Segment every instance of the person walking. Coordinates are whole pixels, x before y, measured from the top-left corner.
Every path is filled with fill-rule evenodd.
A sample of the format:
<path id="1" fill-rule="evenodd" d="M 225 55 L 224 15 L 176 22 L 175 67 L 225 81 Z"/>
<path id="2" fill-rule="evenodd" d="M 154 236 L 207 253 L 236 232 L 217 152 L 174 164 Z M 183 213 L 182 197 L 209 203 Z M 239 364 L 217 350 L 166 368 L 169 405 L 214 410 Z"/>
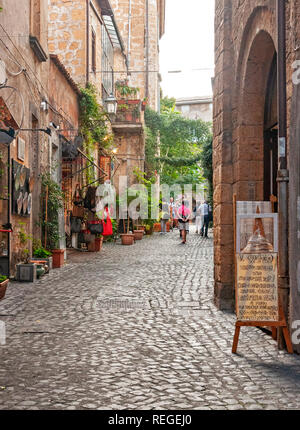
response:
<path id="1" fill-rule="evenodd" d="M 208 238 L 208 234 L 209 218 L 209 207 L 207 201 L 206 201 L 200 206 L 201 216 L 203 216 L 203 224 L 201 230 L 201 236 L 203 236 L 206 238 Z"/>
<path id="2" fill-rule="evenodd" d="M 201 232 L 202 227 L 204 222 L 204 216 L 202 216 L 201 211 L 201 205 L 200 203 L 196 209 L 196 234 L 200 234 Z"/>
<path id="3" fill-rule="evenodd" d="M 166 226 L 170 216 L 169 215 L 169 204 L 164 201 L 162 202 L 161 211 L 161 234 L 166 234 L 167 230 Z"/>
<path id="4" fill-rule="evenodd" d="M 175 217 L 175 206 L 174 199 L 172 196 L 170 199 L 169 206 L 170 222 L 170 227 L 172 230 L 173 232 Z"/>
<path id="5" fill-rule="evenodd" d="M 182 203 L 178 210 L 177 215 L 178 215 L 179 227 L 181 233 L 182 243 L 182 244 L 186 244 L 187 231 L 188 233 L 189 231 L 189 221 L 191 216 L 191 212 L 189 208 L 188 207 L 188 202 L 183 201 L 182 199 Z"/>

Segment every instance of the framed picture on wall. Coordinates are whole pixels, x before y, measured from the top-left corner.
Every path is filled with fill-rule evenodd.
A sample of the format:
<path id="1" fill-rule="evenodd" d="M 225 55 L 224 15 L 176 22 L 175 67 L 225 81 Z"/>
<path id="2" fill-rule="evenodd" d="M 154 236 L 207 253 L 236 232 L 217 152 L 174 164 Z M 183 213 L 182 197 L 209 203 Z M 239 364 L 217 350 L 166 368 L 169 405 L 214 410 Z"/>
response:
<path id="1" fill-rule="evenodd" d="M 18 137 L 18 156 L 17 154 L 18 159 L 24 162 L 25 160 L 25 140 L 20 137 Z"/>
<path id="2" fill-rule="evenodd" d="M 30 170 L 20 163 L 12 159 L 12 213 L 21 216 L 29 216 L 31 212 L 31 196 L 29 182 L 30 174 Z"/>

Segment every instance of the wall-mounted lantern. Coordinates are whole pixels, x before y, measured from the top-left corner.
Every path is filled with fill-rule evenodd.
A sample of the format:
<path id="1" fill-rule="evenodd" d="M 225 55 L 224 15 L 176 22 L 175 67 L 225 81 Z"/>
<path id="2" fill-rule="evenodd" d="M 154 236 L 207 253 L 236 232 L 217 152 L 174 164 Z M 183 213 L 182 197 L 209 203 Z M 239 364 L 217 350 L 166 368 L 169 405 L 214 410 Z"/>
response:
<path id="1" fill-rule="evenodd" d="M 107 99 L 105 101 L 106 109 L 109 116 L 113 116 L 116 115 L 117 109 L 117 100 L 114 96 L 112 92 Z"/>

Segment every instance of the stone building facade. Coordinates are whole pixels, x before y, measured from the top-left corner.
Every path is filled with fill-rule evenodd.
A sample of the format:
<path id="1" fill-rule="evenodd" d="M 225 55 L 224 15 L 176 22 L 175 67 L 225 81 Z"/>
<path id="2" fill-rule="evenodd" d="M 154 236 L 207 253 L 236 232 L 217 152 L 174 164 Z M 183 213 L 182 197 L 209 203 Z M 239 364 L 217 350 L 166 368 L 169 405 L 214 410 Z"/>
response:
<path id="1" fill-rule="evenodd" d="M 158 41 L 164 30 L 164 0 L 132 0 L 132 37 L 128 37 L 126 26 L 128 19 L 127 3 L 104 0 L 30 0 L 20 9 L 18 0 L 2 0 L 3 10 L 0 14 L 0 224 L 10 231 L 0 233 L 0 273 L 15 274 L 16 263 L 24 260 L 24 249 L 32 250 L 32 238 L 41 239 L 43 235 L 40 221 L 41 209 L 41 182 L 43 173 L 51 172 L 52 177 L 69 195 L 71 210 L 74 185 L 79 180 L 74 171 L 84 171 L 91 160 L 81 151 L 69 175 L 67 163 L 75 161 L 67 156 L 73 145 L 82 145 L 79 138 L 79 106 L 80 88 L 92 83 L 98 92 L 98 100 L 106 109 L 105 102 L 108 96 L 116 94 L 116 81 L 119 72 L 128 85 L 141 87 L 135 100 L 125 100 L 128 105 L 136 104 L 130 118 L 121 115 L 108 119 L 108 139 L 113 134 L 118 157 L 112 152 L 105 152 L 101 142 L 96 142 L 92 165 L 96 172 L 102 172 L 96 179 L 113 179 L 114 173 L 127 175 L 130 183 L 135 181 L 133 171 L 135 167 L 144 170 L 144 129 L 142 101 L 147 96 L 150 106 L 157 109 L 159 104 Z M 61 212 L 60 219 L 60 233 L 64 237 L 64 220 Z M 21 190 L 18 177 L 27 184 Z M 69 177 L 73 178 L 71 185 L 65 185 Z M 130 41 L 130 50 L 122 38 Z M 59 248 L 66 248 L 62 240 Z M 144 41 L 144 33 L 147 28 L 147 36 Z M 102 161 L 107 171 L 101 168 Z"/>
<path id="2" fill-rule="evenodd" d="M 48 0 L 31 0 L 20 10 L 19 2 L 5 1 L 1 3 L 3 10 L 0 15 L 0 129 L 14 128 L 15 138 L 9 145 L 2 142 L 0 137 L 1 170 L 0 187 L 0 228 L 7 223 L 11 224 L 13 232 L 0 232 L 0 273 L 15 275 L 17 263 L 24 261 L 24 250 L 32 251 L 32 239 L 42 240 L 41 217 L 41 187 L 42 175 L 51 171 L 53 179 L 61 183 L 62 148 L 60 135 L 65 134 L 64 130 L 75 130 L 66 132 L 66 138 L 72 141 L 78 132 L 78 124 L 79 110 L 78 105 L 79 89 L 57 56 L 50 54 L 48 48 L 48 30 L 49 18 Z M 60 233 L 64 236 L 63 212 L 60 218 Z M 18 176 L 25 177 L 25 186 L 19 187 Z M 7 163 L 10 158 L 11 162 L 8 170 Z M 66 247 L 61 242 L 61 248 Z M 18 22 L 17 28 L 14 22 Z"/>
<path id="3" fill-rule="evenodd" d="M 138 89 L 136 98 L 140 105 L 145 99 L 148 106 L 155 110 L 159 110 L 160 100 L 159 49 L 159 41 L 164 33 L 165 25 L 165 0 L 111 0 L 112 9 L 123 41 L 126 58 L 126 64 L 122 66 L 123 58 L 120 54 L 115 56 L 115 82 L 126 81 L 128 85 Z M 118 184 L 120 176 L 127 176 L 129 185 L 136 182 L 134 172 L 136 168 L 144 172 L 145 159 L 144 114 L 140 109 L 139 119 L 137 123 L 120 122 L 118 118 L 113 124 L 113 129 L 117 146 L 117 156 L 121 164 L 114 178 L 114 184 L 119 192 Z"/>
<path id="4" fill-rule="evenodd" d="M 2 115 L 6 110 L 11 119 L 10 121 L 3 120 L 0 128 L 12 127 L 18 135 L 9 146 L 0 142 L 3 163 L 7 166 L 7 159 L 11 158 L 10 175 L 2 185 L 1 195 L 5 198 L 7 189 L 14 203 L 16 195 L 12 178 L 12 169 L 19 169 L 26 173 L 28 179 L 34 178 L 35 185 L 31 191 L 27 189 L 22 196 L 18 189 L 18 207 L 14 206 L 11 200 L 1 200 L 0 225 L 6 224 L 9 220 L 13 229 L 13 233 L 0 232 L 0 242 L 4 243 L 1 248 L 0 263 L 2 273 L 7 271 L 7 265 L 6 258 L 10 257 L 10 264 L 11 274 L 14 274 L 15 264 L 22 259 L 22 250 L 29 247 L 29 241 L 20 239 L 31 235 L 37 239 L 40 235 L 39 221 L 40 207 L 40 191 L 41 187 L 40 174 L 47 168 L 49 162 L 48 153 L 49 135 L 36 129 L 47 129 L 49 125 L 49 112 L 47 104 L 42 102 L 48 99 L 48 77 L 49 71 L 48 40 L 48 0 L 28 1 L 20 8 L 19 0 L 2 0 L 1 5 L 3 10 L 0 14 L 0 51 L 2 83 L 0 91 L 1 109 Z M 22 211 L 27 206 L 29 193 L 32 203 L 30 213 Z M 23 198 L 25 202 L 19 213 Z M 8 174 L 4 167 L 4 175 Z"/>
<path id="5" fill-rule="evenodd" d="M 191 97 L 187 98 L 180 98 L 176 100 L 176 110 L 180 111 L 183 116 L 189 119 L 195 120 L 200 119 L 206 122 L 212 122 L 213 118 L 213 101 L 212 97 Z"/>
<path id="6" fill-rule="evenodd" d="M 251 0 L 244 2 L 236 0 L 217 0 L 215 7 L 215 45 L 214 120 L 213 164 L 214 168 L 215 274 L 215 302 L 220 309 L 234 309 L 234 263 L 233 196 L 235 193 L 238 201 L 269 201 L 271 195 L 277 197 L 278 143 L 277 82 L 277 37 L 276 0 L 263 1 Z M 299 244 L 294 236 L 298 228 L 296 224 L 296 204 L 299 193 L 299 154 L 299 144 L 297 140 L 296 124 L 298 101 L 298 89 L 293 83 L 294 63 L 299 58 L 300 23 L 299 25 L 300 3 L 294 0 L 286 1 L 287 71 L 288 150 L 288 167 L 290 171 L 289 196 L 289 214 L 290 218 L 289 243 L 290 275 L 289 316 L 290 324 L 299 318 L 300 310 L 299 284 L 297 287 L 297 264 L 299 260 Z"/>

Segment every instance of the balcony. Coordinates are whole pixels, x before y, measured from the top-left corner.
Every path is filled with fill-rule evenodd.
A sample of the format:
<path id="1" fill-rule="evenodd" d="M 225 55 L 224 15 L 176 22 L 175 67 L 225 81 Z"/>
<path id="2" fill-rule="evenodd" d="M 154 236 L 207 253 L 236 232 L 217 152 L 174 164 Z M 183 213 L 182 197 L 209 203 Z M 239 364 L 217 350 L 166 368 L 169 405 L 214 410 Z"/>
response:
<path id="1" fill-rule="evenodd" d="M 117 109 L 116 116 L 112 124 L 113 129 L 116 131 L 136 132 L 141 132 L 143 127 L 142 128 L 141 100 L 137 99 L 120 99 L 116 102 L 118 103 Z"/>

